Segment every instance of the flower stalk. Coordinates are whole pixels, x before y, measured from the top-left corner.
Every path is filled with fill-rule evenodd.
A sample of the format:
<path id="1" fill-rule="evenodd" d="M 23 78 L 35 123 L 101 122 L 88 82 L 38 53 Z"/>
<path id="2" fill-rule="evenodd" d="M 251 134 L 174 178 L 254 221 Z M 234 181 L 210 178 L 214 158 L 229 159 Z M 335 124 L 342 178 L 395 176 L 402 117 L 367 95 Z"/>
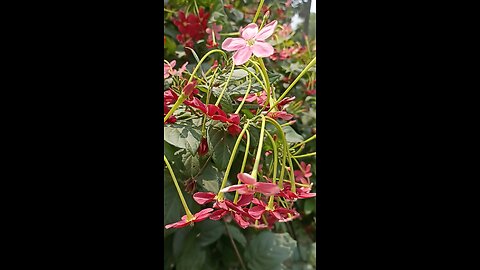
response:
<path id="1" fill-rule="evenodd" d="M 193 219 L 194 217 L 190 211 L 186 202 L 184 198 L 178 183 L 174 173 L 168 160 L 166 156 L 164 154 L 164 161 L 167 167 L 175 185 L 176 189 L 183 206 L 187 216 L 187 221 Z"/>

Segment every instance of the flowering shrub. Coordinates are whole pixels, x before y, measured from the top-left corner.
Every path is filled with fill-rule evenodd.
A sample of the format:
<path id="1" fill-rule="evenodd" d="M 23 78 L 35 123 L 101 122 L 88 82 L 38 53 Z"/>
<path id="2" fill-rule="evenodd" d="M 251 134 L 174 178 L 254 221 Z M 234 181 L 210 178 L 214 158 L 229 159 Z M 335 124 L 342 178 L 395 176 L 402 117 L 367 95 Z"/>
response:
<path id="1" fill-rule="evenodd" d="M 300 1 L 169 1 L 165 7 L 164 114 L 164 170 L 165 269 L 315 269 L 315 205 L 316 189 L 315 144 L 316 134 L 315 119 L 316 91 L 315 68 L 315 40 L 295 31 L 286 19 L 292 11 L 291 5 Z"/>

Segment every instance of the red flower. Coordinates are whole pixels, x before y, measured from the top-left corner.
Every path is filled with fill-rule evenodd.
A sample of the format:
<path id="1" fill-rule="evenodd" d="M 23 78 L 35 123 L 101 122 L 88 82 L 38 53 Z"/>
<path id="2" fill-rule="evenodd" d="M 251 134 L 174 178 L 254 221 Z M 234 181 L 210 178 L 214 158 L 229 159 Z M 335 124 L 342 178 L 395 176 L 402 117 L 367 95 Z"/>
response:
<path id="1" fill-rule="evenodd" d="M 310 193 L 311 189 L 311 187 L 300 187 L 296 188 L 296 193 L 291 192 L 291 187 L 290 183 L 284 183 L 284 189 L 277 195 L 279 196 L 287 199 L 291 201 L 295 201 L 298 199 L 304 199 L 311 198 L 316 196 L 316 193 Z"/>
<path id="2" fill-rule="evenodd" d="M 206 138 L 202 138 L 199 146 L 198 151 L 199 156 L 203 156 L 207 154 L 208 152 L 208 143 Z"/>
<path id="3" fill-rule="evenodd" d="M 233 136 L 237 135 L 237 134 L 241 133 L 241 129 L 239 125 L 240 123 L 240 116 L 237 114 L 230 114 L 227 118 L 227 114 L 217 106 L 212 104 L 208 104 L 207 107 L 207 114 L 211 119 L 220 121 L 224 123 L 228 123 L 229 125 L 227 129 L 228 132 Z"/>
<path id="4" fill-rule="evenodd" d="M 236 177 L 245 184 L 233 185 L 225 188 L 219 191 L 222 192 L 227 192 L 238 191 L 239 194 L 245 194 L 250 195 L 258 192 L 268 196 L 274 195 L 280 192 L 280 190 L 278 186 L 272 183 L 257 182 L 255 178 L 253 178 L 250 174 L 244 173 L 238 173 Z"/>
<path id="5" fill-rule="evenodd" d="M 242 196 L 236 205 L 228 200 L 218 201 L 213 206 L 220 209 L 214 211 L 210 217 L 210 219 L 214 220 L 218 220 L 230 213 L 235 221 L 240 227 L 244 229 L 249 226 L 250 223 L 248 221 L 251 217 L 241 206 L 248 204 L 252 199 L 254 195 L 242 195 Z M 246 196 L 246 198 L 242 197 Z"/>
<path id="6" fill-rule="evenodd" d="M 201 39 L 205 36 L 205 31 L 207 24 L 209 13 L 204 12 L 203 6 L 199 10 L 198 17 L 194 14 L 189 14 L 187 17 L 183 11 L 179 12 L 178 18 L 171 19 L 172 21 L 177 27 L 180 33 L 177 38 L 184 46 L 193 47 L 194 43 Z"/>
<path id="7" fill-rule="evenodd" d="M 272 118 L 275 119 L 289 120 L 293 118 L 293 115 L 291 114 L 289 114 L 283 111 L 278 111 L 276 112 L 269 112 L 267 115 Z"/>
<path id="8" fill-rule="evenodd" d="M 175 223 L 169 224 L 165 226 L 166 229 L 173 228 L 181 228 L 193 223 L 202 221 L 208 218 L 211 214 L 211 212 L 215 209 L 210 208 L 206 208 L 195 214 L 191 220 L 187 220 L 187 215 L 184 215 L 181 219 L 181 220 Z"/>
<path id="9" fill-rule="evenodd" d="M 257 205 L 248 210 L 249 213 L 252 218 L 256 219 L 260 219 L 262 214 L 264 214 L 264 212 L 267 212 L 272 215 L 280 222 L 284 222 L 292 220 L 294 217 L 298 217 L 299 216 L 298 212 L 292 209 L 288 209 L 280 207 L 277 206 L 279 205 L 274 204 L 274 208 L 273 209 L 269 209 L 267 204 L 264 202 L 256 198 L 254 198 L 252 202 Z"/>
<path id="10" fill-rule="evenodd" d="M 207 107 L 202 101 L 195 97 L 194 96 L 191 100 L 187 99 L 184 102 L 184 104 L 194 108 L 196 108 L 203 112 L 203 113 L 207 113 Z"/>

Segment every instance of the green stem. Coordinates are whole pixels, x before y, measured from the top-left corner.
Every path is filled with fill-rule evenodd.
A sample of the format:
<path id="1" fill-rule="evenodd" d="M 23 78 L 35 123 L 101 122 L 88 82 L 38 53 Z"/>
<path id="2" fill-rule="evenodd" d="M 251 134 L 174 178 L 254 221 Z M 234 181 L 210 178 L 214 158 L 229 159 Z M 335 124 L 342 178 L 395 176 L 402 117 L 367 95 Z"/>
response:
<path id="1" fill-rule="evenodd" d="M 227 57 L 226 53 L 221 50 L 217 49 L 210 51 L 204 55 L 200 61 L 197 64 L 195 68 L 192 72 L 192 74 L 189 79 L 187 83 L 187 84 L 191 82 L 193 80 L 193 76 L 198 70 L 200 66 L 210 54 L 212 54 L 216 52 L 220 53 L 225 57 L 223 58 L 227 59 Z"/>
<path id="2" fill-rule="evenodd" d="M 288 93 L 295 85 L 305 74 L 316 62 L 316 57 L 314 57 L 311 61 L 302 71 L 297 77 L 289 86 L 279 98 L 278 98 L 276 103 L 272 106 L 271 107 L 268 112 L 270 112 L 274 107 L 275 109 L 277 105 Z"/>
<path id="3" fill-rule="evenodd" d="M 282 158 L 282 165 L 284 166 L 281 166 L 279 181 L 278 186 L 279 184 L 280 189 L 283 189 L 283 182 L 284 172 L 286 165 L 286 158 L 288 154 L 288 144 L 285 137 L 283 130 L 277 121 L 274 120 L 274 119 L 267 116 L 266 119 L 268 121 L 274 125 L 278 131 L 281 140 L 283 145 Z"/>
<path id="4" fill-rule="evenodd" d="M 316 139 L 316 134 L 315 134 L 309 138 L 308 139 L 304 141 L 299 143 L 291 148 L 292 149 L 293 149 L 300 146 L 305 144 L 315 139 Z"/>
<path id="5" fill-rule="evenodd" d="M 234 113 L 237 114 L 238 114 L 243 106 L 248 95 L 252 84 L 251 76 L 249 74 L 249 84 L 245 94 L 242 101 L 239 106 Z"/>
<path id="6" fill-rule="evenodd" d="M 253 20 L 252 22 L 255 23 L 256 23 L 256 22 L 258 18 L 264 2 L 264 0 L 260 0 L 260 2 L 257 10 Z"/>
<path id="7" fill-rule="evenodd" d="M 267 105 L 275 103 L 275 101 L 272 96 L 273 96 L 273 94 L 271 90 L 271 87 L 265 65 L 262 58 L 259 58 L 259 61 L 262 72 L 264 75 L 266 87 L 267 97 Z M 273 110 L 276 111 L 276 109 Z"/>
<path id="8" fill-rule="evenodd" d="M 291 190 L 294 194 L 296 191 L 295 178 L 294 174 L 294 170 L 290 155 L 288 155 L 288 158 L 290 170 L 290 176 Z"/>
<path id="9" fill-rule="evenodd" d="M 232 68 L 228 78 L 223 89 L 222 90 L 222 91 L 218 97 L 216 102 L 215 104 L 217 107 L 220 102 L 227 87 L 233 73 L 235 65 L 233 64 L 232 63 Z"/>
<path id="10" fill-rule="evenodd" d="M 168 119 L 178 108 L 183 102 L 186 98 L 186 96 L 182 93 L 179 97 L 174 105 L 167 114 L 164 118 L 164 124 Z"/>
<path id="11" fill-rule="evenodd" d="M 246 130 L 247 137 L 247 141 L 246 146 L 244 157 L 241 168 L 240 173 L 243 173 L 245 168 L 248 156 L 250 144 L 250 134 L 248 130 Z M 238 200 L 238 195 L 239 197 L 238 191 L 236 191 L 233 203 L 236 204 Z M 242 181 L 238 180 L 237 184 L 241 184 L 241 182 Z"/>
<path id="12" fill-rule="evenodd" d="M 278 159 L 277 154 L 277 149 L 275 141 L 274 141 L 272 136 L 270 135 L 268 131 L 266 133 L 272 144 L 273 148 L 274 159 L 273 164 L 273 175 L 272 182 L 274 185 L 276 180 L 277 166 Z M 274 208 L 273 202 L 274 204 L 274 195 L 271 195 L 268 204 L 267 208 L 272 209 Z"/>
<path id="13" fill-rule="evenodd" d="M 262 124 L 261 127 L 257 153 L 253 169 L 251 175 L 255 180 L 257 177 L 258 169 L 260 161 L 262 150 L 264 138 L 265 130 L 265 118 L 262 114 L 261 116 L 262 120 Z"/>
<path id="14" fill-rule="evenodd" d="M 242 69 L 243 69 L 253 76 L 254 76 L 254 78 L 258 81 L 261 86 L 261 87 L 265 89 L 267 87 L 263 84 L 262 80 L 259 79 L 257 75 L 249 70 L 248 68 L 242 67 Z"/>
<path id="15" fill-rule="evenodd" d="M 220 190 L 222 190 L 225 186 L 227 182 L 228 176 L 235 157 L 237 151 L 240 143 L 242 139 L 243 135 L 246 131 L 250 123 L 251 122 L 247 120 L 247 122 L 243 128 L 237 139 L 228 163 L 225 173 Z M 219 192 L 217 196 L 218 201 L 219 200 L 223 200 L 223 193 L 221 192 Z"/>
<path id="16" fill-rule="evenodd" d="M 316 155 L 316 152 L 311 152 L 313 153 L 302 154 L 304 155 L 293 156 L 291 157 L 297 158 L 301 158 L 305 157 L 314 156 Z"/>
<path id="17" fill-rule="evenodd" d="M 164 154 L 164 160 L 171 175 L 175 185 L 178 194 L 186 213 L 187 217 L 187 221 L 192 219 L 194 217 L 191 213 L 181 191 L 176 178 L 168 160 L 166 156 Z"/>
<path id="18" fill-rule="evenodd" d="M 207 106 L 209 103 L 210 98 L 211 94 L 212 91 L 211 91 L 213 83 L 215 79 L 215 75 L 218 69 L 219 68 L 216 68 L 209 84 L 208 92 L 207 94 L 206 101 L 205 105 Z M 206 131 L 205 124 L 207 119 L 207 115 L 205 114 L 203 115 L 202 126 L 202 136 L 206 137 Z"/>

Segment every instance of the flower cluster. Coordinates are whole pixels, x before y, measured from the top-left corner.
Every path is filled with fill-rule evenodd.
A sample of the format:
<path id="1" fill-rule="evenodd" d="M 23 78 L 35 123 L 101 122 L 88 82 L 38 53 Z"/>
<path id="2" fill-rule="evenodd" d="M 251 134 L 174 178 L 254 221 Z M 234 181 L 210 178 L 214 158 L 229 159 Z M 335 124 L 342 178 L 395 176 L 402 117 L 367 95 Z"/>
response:
<path id="1" fill-rule="evenodd" d="M 213 203 L 213 208 L 207 208 L 194 215 L 194 219 L 189 221 L 186 216 L 176 223 L 166 225 L 166 228 L 178 228 L 183 227 L 193 222 L 198 222 L 207 218 L 214 220 L 219 220 L 223 218 L 227 221 L 232 219 L 242 228 L 253 227 L 259 229 L 272 229 L 276 222 L 287 222 L 299 217 L 300 215 L 293 206 L 293 202 L 299 199 L 311 198 L 317 195 L 311 192 L 311 185 L 302 185 L 293 192 L 289 183 L 283 183 L 284 187 L 282 191 L 277 184 L 272 183 L 270 179 L 266 178 L 266 182 L 259 182 L 249 174 L 245 173 L 238 173 L 237 178 L 243 184 L 234 185 L 226 187 L 220 190 L 218 194 L 236 191 L 240 196 L 238 201 L 232 201 L 211 192 L 198 192 L 193 195 L 193 199 L 200 205 L 204 205 L 209 203 Z M 302 164 L 309 170 L 309 165 Z M 308 174 L 303 174 L 302 177 L 306 176 Z"/>
<path id="2" fill-rule="evenodd" d="M 205 36 L 209 14 L 201 7 L 198 12 L 198 15 L 192 14 L 187 15 L 182 11 L 179 12 L 178 18 L 172 19 L 174 25 L 177 26 L 178 30 L 181 33 L 176 36 L 180 43 L 187 47 L 193 47 L 195 42 L 201 39 Z"/>

